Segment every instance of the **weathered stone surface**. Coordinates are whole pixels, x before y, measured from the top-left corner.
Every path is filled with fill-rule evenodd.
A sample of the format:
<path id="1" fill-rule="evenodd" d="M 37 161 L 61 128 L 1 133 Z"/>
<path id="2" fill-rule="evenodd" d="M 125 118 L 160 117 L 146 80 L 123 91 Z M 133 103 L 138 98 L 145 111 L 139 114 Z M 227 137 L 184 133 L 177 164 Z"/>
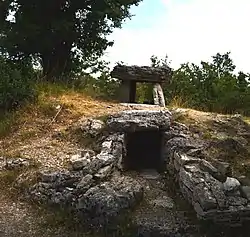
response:
<path id="1" fill-rule="evenodd" d="M 220 181 L 221 182 L 225 182 L 227 178 L 226 174 L 221 172 L 216 168 L 209 162 L 203 159 L 202 158 L 199 162 L 201 170 L 205 172 L 207 172 L 211 175 L 216 179 Z"/>
<path id="2" fill-rule="evenodd" d="M 237 177 L 237 178 L 241 184 L 241 185 L 246 186 L 250 186 L 250 179 L 248 177 L 244 176 L 241 176 Z"/>
<path id="3" fill-rule="evenodd" d="M 203 148 L 204 145 L 202 141 L 195 139 L 191 137 L 187 136 L 188 137 L 175 137 L 167 141 L 166 145 L 169 151 L 169 155 L 172 152 L 176 151 L 186 153 L 192 149 L 199 149 Z"/>
<path id="4" fill-rule="evenodd" d="M 85 157 L 81 157 L 80 155 L 73 155 L 71 159 L 70 160 L 71 165 L 73 170 L 76 170 L 74 171 L 80 170 L 87 166 L 90 162 L 89 155 L 86 155 L 89 153 L 85 154 Z"/>
<path id="5" fill-rule="evenodd" d="M 111 73 L 111 77 L 119 79 L 122 80 L 129 80 L 145 82 L 160 82 L 168 80 L 169 81 L 172 74 L 172 70 L 168 67 L 167 66 L 154 68 L 156 67 L 142 66 L 132 66 L 120 65 L 116 65 Z"/>
<path id="6" fill-rule="evenodd" d="M 207 173 L 204 173 L 204 178 L 207 184 L 214 196 L 217 201 L 218 207 L 223 209 L 228 207 L 227 199 L 223 191 L 222 184 L 222 183 Z"/>
<path id="7" fill-rule="evenodd" d="M 29 160 L 24 158 L 8 158 L 0 157 L 0 171 L 3 170 L 16 170 L 21 169 L 27 167 L 31 165 Z"/>
<path id="8" fill-rule="evenodd" d="M 82 191 L 84 192 L 88 190 L 94 182 L 93 177 L 92 175 L 88 174 L 87 175 L 83 177 L 79 183 L 78 183 L 76 187 L 77 189 Z"/>
<path id="9" fill-rule="evenodd" d="M 238 180 L 228 175 L 230 168 L 228 163 L 210 160 L 206 160 L 202 152 L 207 143 L 192 136 L 187 127 L 177 123 L 172 123 L 171 114 L 167 111 L 143 111 L 133 110 L 119 113 L 108 118 L 107 125 L 111 134 L 103 136 L 99 154 L 89 151 L 83 151 L 80 155 L 76 155 L 71 161 L 73 169 L 64 171 L 52 172 L 42 172 L 40 176 L 40 182 L 33 186 L 30 191 L 31 196 L 36 200 L 48 203 L 72 208 L 78 212 L 88 224 L 96 227 L 103 226 L 122 215 L 123 211 L 132 207 L 142 200 L 144 191 L 148 192 L 142 205 L 147 202 L 148 216 L 140 216 L 138 223 L 149 229 L 156 229 L 168 233 L 175 229 L 179 229 L 178 221 L 172 219 L 171 212 L 174 212 L 178 205 L 174 206 L 173 200 L 160 190 L 157 194 L 157 198 L 152 196 L 150 184 L 155 182 L 155 186 L 162 185 L 158 176 L 141 174 L 136 177 L 130 172 L 131 177 L 122 176 L 123 158 L 126 153 L 126 143 L 124 133 L 129 132 L 151 130 L 164 130 L 163 142 L 164 146 L 163 151 L 168 168 L 173 170 L 173 178 L 177 180 L 183 195 L 193 206 L 200 219 L 226 223 L 230 225 L 238 224 L 246 220 L 250 220 L 250 185 L 245 185 L 241 187 Z M 95 126 L 97 132 L 91 132 L 92 136 L 96 136 L 102 130 L 102 126 Z M 162 213 L 156 216 L 152 216 L 152 209 L 158 209 Z M 149 180 L 146 186 L 144 180 Z"/>
<path id="10" fill-rule="evenodd" d="M 246 198 L 240 197 L 236 197 L 230 196 L 232 197 L 228 197 L 228 204 L 231 206 L 243 206 L 247 205 L 248 201 Z"/>
<path id="11" fill-rule="evenodd" d="M 183 153 L 174 152 L 173 155 L 174 159 L 173 160 L 174 165 L 176 170 L 179 171 L 181 167 L 186 166 L 184 165 L 196 164 L 200 162 L 201 160 L 198 158 L 186 155 L 187 154 Z"/>
<path id="12" fill-rule="evenodd" d="M 151 111 L 145 110 L 127 110 L 129 111 L 124 111 L 117 114 L 111 116 L 107 121 L 107 126 L 108 126 L 110 130 L 118 132 L 133 132 L 137 131 L 154 130 L 165 130 L 169 129 L 171 121 L 171 114 L 169 111 L 165 110 L 161 111 L 157 110 L 154 111 L 150 110 Z"/>
<path id="13" fill-rule="evenodd" d="M 112 171 L 112 167 L 113 169 L 112 165 L 107 165 L 109 166 L 106 166 L 100 169 L 94 176 L 99 179 L 103 179 L 110 175 Z"/>
<path id="14" fill-rule="evenodd" d="M 55 171 L 57 172 L 44 171 L 40 172 L 39 176 L 40 178 L 41 183 L 46 183 L 50 184 L 52 189 L 58 190 L 62 190 L 66 187 L 71 188 L 71 187 L 75 187 L 77 184 L 81 179 L 83 175 L 82 172 L 77 172 L 65 170 L 66 171 Z"/>
<path id="15" fill-rule="evenodd" d="M 212 162 L 215 167 L 216 167 L 219 172 L 221 176 L 220 182 L 225 182 L 227 177 L 228 176 L 232 175 L 232 170 L 230 164 L 226 162 L 217 160 L 215 159 L 213 159 Z"/>
<path id="16" fill-rule="evenodd" d="M 235 192 L 239 190 L 240 186 L 240 182 L 236 179 L 231 177 L 227 177 L 226 181 L 223 184 L 224 191 L 229 193 L 231 192 Z"/>
<path id="17" fill-rule="evenodd" d="M 153 89 L 153 93 L 154 105 L 158 105 L 162 107 L 165 107 L 165 100 L 163 91 L 161 85 L 159 83 L 155 83 Z"/>
<path id="18" fill-rule="evenodd" d="M 95 119 L 88 119 L 81 122 L 80 123 L 80 127 L 81 129 L 84 133 L 93 137 L 95 137 L 100 134 L 103 130 L 105 126 L 105 123 L 103 121 Z"/>
<path id="19" fill-rule="evenodd" d="M 56 180 L 58 176 L 58 172 L 42 171 L 40 173 L 41 182 L 47 183 L 51 183 L 55 181 L 56 181 Z"/>
<path id="20" fill-rule="evenodd" d="M 216 209 L 217 207 L 217 202 L 212 192 L 210 191 L 208 186 L 204 183 L 200 183 L 194 187 L 193 194 L 193 201 L 198 202 L 203 210 L 206 211 L 212 209 Z"/>
<path id="21" fill-rule="evenodd" d="M 96 155 L 94 151 L 90 149 L 83 149 L 82 151 L 81 149 L 80 156 L 83 157 L 88 158 L 92 157 Z"/>
<path id="22" fill-rule="evenodd" d="M 128 177 L 116 177 L 115 179 L 109 182 L 106 182 L 94 187 L 90 188 L 83 196 L 78 198 L 76 205 L 76 208 L 81 216 L 87 216 L 89 215 L 93 218 L 87 219 L 88 223 L 94 226 L 103 226 L 116 217 L 123 211 L 137 204 L 141 201 L 143 193 L 143 189 L 139 183 Z"/>
<path id="23" fill-rule="evenodd" d="M 250 200 L 250 186 L 242 186 L 240 187 L 241 195 L 249 200 Z"/>
<path id="24" fill-rule="evenodd" d="M 204 180 L 201 174 L 196 173 L 195 175 L 191 172 L 186 170 L 187 168 L 187 166 L 185 166 L 185 169 L 183 168 L 180 169 L 179 176 L 179 181 L 183 184 L 192 192 L 193 192 L 195 186 L 203 182 L 204 182 Z"/>
<path id="25" fill-rule="evenodd" d="M 173 121 L 170 128 L 168 129 L 170 130 L 165 131 L 164 134 L 165 140 L 167 141 L 175 137 L 184 137 L 184 138 L 188 136 L 189 134 L 188 128 L 186 126 L 179 123 Z"/>

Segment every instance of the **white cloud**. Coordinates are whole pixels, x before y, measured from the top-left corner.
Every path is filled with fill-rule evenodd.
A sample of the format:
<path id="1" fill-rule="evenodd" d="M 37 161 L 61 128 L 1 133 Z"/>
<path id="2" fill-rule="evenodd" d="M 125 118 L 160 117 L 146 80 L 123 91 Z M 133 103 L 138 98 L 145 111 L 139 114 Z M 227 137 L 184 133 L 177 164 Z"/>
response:
<path id="1" fill-rule="evenodd" d="M 113 63 L 117 61 L 123 61 L 129 64 L 139 64 L 137 65 L 149 64 L 149 57 L 154 54 L 162 57 L 167 53 L 172 61 L 172 66 L 177 67 L 182 63 L 189 61 L 190 62 L 198 63 L 202 60 L 208 60 L 213 55 L 219 52 L 223 53 L 228 51 L 232 51 L 232 57 L 236 65 L 238 70 L 250 71 L 249 57 L 250 53 L 250 33 L 249 29 L 250 19 L 250 0 L 188 0 L 180 2 L 172 0 L 163 0 L 166 6 L 166 14 L 158 18 L 157 24 L 150 28 L 144 27 L 140 30 L 127 28 L 116 30 L 111 36 L 115 43 L 115 45 L 107 51 L 107 58 Z"/>

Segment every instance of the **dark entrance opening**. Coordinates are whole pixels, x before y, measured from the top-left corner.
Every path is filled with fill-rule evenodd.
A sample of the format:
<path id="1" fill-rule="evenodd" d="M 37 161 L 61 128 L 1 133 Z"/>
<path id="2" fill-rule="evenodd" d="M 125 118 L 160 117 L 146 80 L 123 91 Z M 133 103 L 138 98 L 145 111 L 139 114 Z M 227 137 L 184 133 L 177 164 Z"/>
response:
<path id="1" fill-rule="evenodd" d="M 128 169 L 134 170 L 153 169 L 160 170 L 162 163 L 162 133 L 159 131 L 142 131 L 138 132 L 132 132 L 126 134 L 126 145 L 127 153 L 124 162 L 125 167 Z"/>

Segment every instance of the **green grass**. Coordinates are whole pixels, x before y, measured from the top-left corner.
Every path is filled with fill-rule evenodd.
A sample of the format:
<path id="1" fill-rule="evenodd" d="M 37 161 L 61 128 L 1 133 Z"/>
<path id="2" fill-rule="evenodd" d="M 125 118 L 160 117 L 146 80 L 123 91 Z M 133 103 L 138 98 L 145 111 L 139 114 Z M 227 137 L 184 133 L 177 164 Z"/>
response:
<path id="1" fill-rule="evenodd" d="M 74 88 L 68 84 L 61 83 L 59 82 L 38 82 L 35 87 L 37 91 L 40 96 L 58 96 L 66 93 L 73 92 L 74 90 Z"/>

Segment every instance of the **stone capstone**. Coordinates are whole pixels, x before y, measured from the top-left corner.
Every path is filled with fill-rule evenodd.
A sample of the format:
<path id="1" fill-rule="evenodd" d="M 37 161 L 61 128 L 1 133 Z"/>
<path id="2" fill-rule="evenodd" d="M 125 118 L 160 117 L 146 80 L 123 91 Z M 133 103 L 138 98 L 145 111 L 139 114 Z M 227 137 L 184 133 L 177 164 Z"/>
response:
<path id="1" fill-rule="evenodd" d="M 120 65 L 116 65 L 111 73 L 111 76 L 118 79 L 123 80 L 128 80 L 146 82 L 157 82 L 170 81 L 170 79 L 172 75 L 172 71 L 170 67 L 166 66 L 159 67 L 141 66 L 132 66 Z"/>
<path id="2" fill-rule="evenodd" d="M 168 130 L 170 126 L 171 122 L 171 114 L 169 111 L 165 110 L 154 110 L 156 111 L 148 110 L 126 110 L 128 111 L 123 111 L 117 114 L 110 116 L 107 121 L 107 125 L 110 130 L 116 132 L 133 132 L 137 131 L 156 130 Z"/>

